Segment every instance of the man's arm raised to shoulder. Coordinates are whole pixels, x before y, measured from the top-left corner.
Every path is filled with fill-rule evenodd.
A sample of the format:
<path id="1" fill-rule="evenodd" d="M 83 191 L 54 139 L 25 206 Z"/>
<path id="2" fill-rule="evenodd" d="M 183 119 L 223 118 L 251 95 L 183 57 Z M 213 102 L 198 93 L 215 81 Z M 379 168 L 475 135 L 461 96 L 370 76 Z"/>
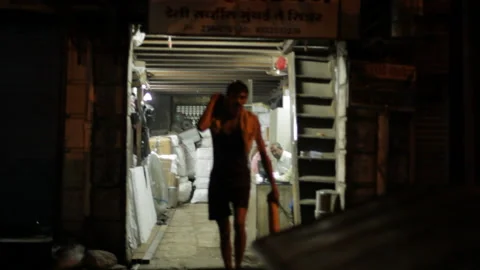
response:
<path id="1" fill-rule="evenodd" d="M 197 129 L 201 131 L 205 131 L 206 129 L 210 128 L 212 122 L 214 107 L 215 109 L 215 105 L 219 98 L 221 94 L 213 94 L 209 102 L 206 109 L 199 120 L 198 124 L 197 125 Z"/>
<path id="2" fill-rule="evenodd" d="M 268 156 L 265 145 L 262 135 L 261 128 L 258 118 L 255 116 L 255 124 L 257 125 L 256 130 L 255 140 L 257 145 L 257 147 L 261 157 L 261 161 L 266 173 L 267 173 L 267 176 L 272 188 L 272 194 L 273 198 L 277 203 L 279 199 L 279 197 L 278 190 L 276 184 L 275 179 L 273 175 L 273 171 L 271 161 L 269 157 Z"/>

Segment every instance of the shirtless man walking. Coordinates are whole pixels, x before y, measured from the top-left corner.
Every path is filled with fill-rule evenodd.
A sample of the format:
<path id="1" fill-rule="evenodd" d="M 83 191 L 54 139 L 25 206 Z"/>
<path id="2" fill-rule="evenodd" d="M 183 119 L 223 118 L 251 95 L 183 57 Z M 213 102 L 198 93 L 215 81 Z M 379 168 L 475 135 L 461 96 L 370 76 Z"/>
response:
<path id="1" fill-rule="evenodd" d="M 209 219 L 217 222 L 219 230 L 221 251 L 224 263 L 226 269 L 232 269 L 232 250 L 230 240 L 230 226 L 229 217 L 231 213 L 230 202 L 233 206 L 235 238 L 234 240 L 236 269 L 241 269 L 241 265 L 246 246 L 246 234 L 245 225 L 249 200 L 251 180 L 248 157 L 253 141 L 255 141 L 261 156 L 262 162 L 271 184 L 272 191 L 268 198 L 278 202 L 278 191 L 273 176 L 271 163 L 267 155 L 258 118 L 252 113 L 244 109 L 248 96 L 248 87 L 240 81 L 235 81 L 228 86 L 226 96 L 219 94 L 213 95 L 198 124 L 198 130 L 203 131 L 210 128 L 213 141 L 214 163 L 210 178 L 208 201 Z"/>

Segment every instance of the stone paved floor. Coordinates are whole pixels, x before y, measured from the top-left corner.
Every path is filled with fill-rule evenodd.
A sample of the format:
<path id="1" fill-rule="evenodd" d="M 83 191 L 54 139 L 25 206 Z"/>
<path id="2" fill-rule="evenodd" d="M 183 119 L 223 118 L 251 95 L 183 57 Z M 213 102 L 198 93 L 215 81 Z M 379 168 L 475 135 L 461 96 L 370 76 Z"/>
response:
<path id="1" fill-rule="evenodd" d="M 141 269 L 218 269 L 223 268 L 219 246 L 219 238 L 217 226 L 214 222 L 208 220 L 207 204 L 187 204 L 177 208 L 168 226 L 157 250 L 154 260 L 150 262 L 149 266 L 142 267 Z M 252 252 L 247 250 L 245 256 L 243 265 L 247 268 L 260 268 L 259 262 L 255 257 Z"/>

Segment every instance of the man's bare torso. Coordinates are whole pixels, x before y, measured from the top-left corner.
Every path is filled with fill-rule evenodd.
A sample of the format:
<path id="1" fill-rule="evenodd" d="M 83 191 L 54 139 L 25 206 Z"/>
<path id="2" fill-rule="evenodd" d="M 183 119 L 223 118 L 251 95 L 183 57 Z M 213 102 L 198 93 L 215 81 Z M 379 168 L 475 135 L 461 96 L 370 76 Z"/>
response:
<path id="1" fill-rule="evenodd" d="M 242 131 L 240 125 L 239 116 L 231 119 L 215 120 L 216 124 L 212 125 L 212 137 L 214 149 L 214 164 L 212 174 L 217 176 L 225 181 L 228 180 L 224 178 L 232 178 L 236 184 L 245 185 L 248 183 L 248 179 L 244 180 L 242 178 L 248 178 L 250 173 L 249 170 L 247 154 L 245 152 L 245 144 L 243 140 Z"/>
<path id="2" fill-rule="evenodd" d="M 225 120 L 217 119 L 219 120 L 215 119 L 213 120 L 219 124 L 220 125 L 214 125 L 212 132 L 214 134 L 223 133 L 228 135 L 231 134 L 238 129 L 240 129 L 239 121 L 239 117 L 237 115 L 237 117 L 230 119 L 223 119 Z"/>

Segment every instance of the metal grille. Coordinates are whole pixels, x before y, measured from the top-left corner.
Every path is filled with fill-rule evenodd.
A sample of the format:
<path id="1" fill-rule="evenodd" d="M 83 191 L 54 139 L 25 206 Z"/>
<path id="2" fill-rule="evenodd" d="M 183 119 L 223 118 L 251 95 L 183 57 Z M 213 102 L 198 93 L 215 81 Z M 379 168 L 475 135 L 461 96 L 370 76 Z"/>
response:
<path id="1" fill-rule="evenodd" d="M 181 113 L 185 115 L 185 119 L 191 120 L 194 125 L 196 125 L 197 124 L 201 116 L 206 108 L 206 106 L 202 105 L 177 105 L 175 110 L 177 113 Z"/>

